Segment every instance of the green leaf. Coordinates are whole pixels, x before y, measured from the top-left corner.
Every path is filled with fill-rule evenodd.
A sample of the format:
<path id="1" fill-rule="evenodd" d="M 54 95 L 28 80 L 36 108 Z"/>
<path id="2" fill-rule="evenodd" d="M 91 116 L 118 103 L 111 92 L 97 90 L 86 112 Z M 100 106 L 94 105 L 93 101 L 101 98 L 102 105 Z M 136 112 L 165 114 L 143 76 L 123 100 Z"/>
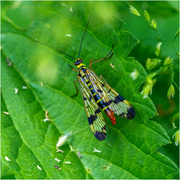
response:
<path id="1" fill-rule="evenodd" d="M 150 21 L 150 17 L 148 11 L 146 10 L 144 10 L 144 15 L 145 19 L 149 22 Z"/>
<path id="2" fill-rule="evenodd" d="M 174 97 L 175 93 L 175 89 L 173 85 L 172 83 L 168 89 L 167 94 L 168 99 L 170 99 Z"/>
<path id="3" fill-rule="evenodd" d="M 157 57 L 160 55 L 160 50 L 162 43 L 163 42 L 159 42 L 156 46 L 155 53 Z"/>
<path id="4" fill-rule="evenodd" d="M 150 70 L 154 68 L 158 65 L 159 65 L 159 63 L 163 60 L 159 59 L 152 59 L 148 58 L 146 62 L 146 66 L 147 70 Z"/>
<path id="5" fill-rule="evenodd" d="M 179 35 L 180 27 L 176 32 L 174 38 L 172 42 L 172 44 Z"/>
<path id="6" fill-rule="evenodd" d="M 16 28 L 9 21 L 3 20 L 2 37 L 2 95 L 4 103 L 2 111 L 9 112 L 9 115 L 3 114 L 2 123 L 7 123 L 11 125 L 2 126 L 2 134 L 5 138 L 2 142 L 2 158 L 9 157 L 11 161 L 3 160 L 3 166 L 10 166 L 10 172 L 3 171 L 3 175 L 13 174 L 16 178 L 23 179 L 82 179 L 89 178 L 98 179 L 102 178 L 106 179 L 155 178 L 172 178 L 179 172 L 177 167 L 169 158 L 155 151 L 163 145 L 170 143 L 169 137 L 164 129 L 158 124 L 152 121 L 148 120 L 157 114 L 156 109 L 150 98 L 143 99 L 139 92 L 139 88 L 146 79 L 147 74 L 142 65 L 131 57 L 127 57 L 131 50 L 138 42 L 136 38 L 129 32 L 122 30 L 122 21 L 117 17 L 117 13 L 122 12 L 130 6 L 125 2 L 103 2 L 103 6 L 111 12 L 106 20 L 100 17 L 97 8 L 92 17 L 85 36 L 80 57 L 84 60 L 84 64 L 88 65 L 89 59 L 94 58 L 99 59 L 105 56 L 110 50 L 115 43 L 114 54 L 110 60 L 100 62 L 92 66 L 97 75 L 102 75 L 111 86 L 131 103 L 135 109 L 136 113 L 136 118 L 130 121 L 116 116 L 117 125 L 113 126 L 107 116 L 108 134 L 107 139 L 103 141 L 98 141 L 93 135 L 89 127 L 80 92 L 76 98 L 71 97 L 76 91 L 73 83 L 76 79 L 76 73 L 67 65 L 75 63 L 65 55 L 55 51 L 47 46 L 35 43 L 30 39 L 36 39 L 51 46 L 55 47 L 76 58 L 78 54 L 79 47 L 89 16 L 88 9 L 94 10 L 95 4 L 101 8 L 102 2 L 52 2 L 23 2 L 22 5 L 30 6 L 33 13 L 34 19 L 31 25 L 26 31 L 22 31 Z M 56 145 L 59 137 L 72 131 L 72 135 L 68 138 L 66 143 L 60 148 L 64 153 L 56 152 Z M 138 77 L 134 80 L 130 75 L 136 69 L 138 72 Z M 44 122 L 46 110 L 51 121 Z M 12 66 L 7 66 L 6 57 L 12 62 Z M 101 152 L 93 152 L 95 148 Z M 27 89 L 23 89 L 22 86 L 27 86 Z M 54 167 L 59 166 L 61 171 Z M 59 164 L 55 159 L 61 160 Z M 14 93 L 17 87 L 18 92 Z M 12 151 L 9 151 L 10 144 Z M 64 163 L 69 161 L 71 164 Z M 80 159 L 78 153 L 82 156 Z"/>
<path id="7" fill-rule="evenodd" d="M 131 5 L 130 6 L 130 12 L 137 16 L 140 16 L 140 14 L 136 8 Z"/>
<path id="8" fill-rule="evenodd" d="M 154 29 L 158 28 L 157 27 L 156 21 L 153 19 L 153 20 L 149 22 L 149 25 Z"/>

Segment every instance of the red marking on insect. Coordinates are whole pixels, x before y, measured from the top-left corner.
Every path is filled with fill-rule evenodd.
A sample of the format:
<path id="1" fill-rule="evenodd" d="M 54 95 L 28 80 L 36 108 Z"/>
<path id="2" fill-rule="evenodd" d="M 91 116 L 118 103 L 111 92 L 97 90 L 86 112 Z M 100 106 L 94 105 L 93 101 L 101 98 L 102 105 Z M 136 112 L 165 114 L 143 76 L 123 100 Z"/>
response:
<path id="1" fill-rule="evenodd" d="M 105 112 L 106 114 L 110 119 L 113 125 L 116 125 L 116 120 L 114 114 L 114 113 L 111 109 L 107 108 Z"/>

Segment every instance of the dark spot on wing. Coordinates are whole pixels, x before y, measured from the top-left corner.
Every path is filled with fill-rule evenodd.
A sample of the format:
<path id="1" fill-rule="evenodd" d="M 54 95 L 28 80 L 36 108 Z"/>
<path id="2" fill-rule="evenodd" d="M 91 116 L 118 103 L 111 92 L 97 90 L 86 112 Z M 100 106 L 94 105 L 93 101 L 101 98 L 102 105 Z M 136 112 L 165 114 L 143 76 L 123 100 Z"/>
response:
<path id="1" fill-rule="evenodd" d="M 135 111 L 133 107 L 132 107 L 128 109 L 127 114 L 127 119 L 133 119 L 135 116 Z"/>
<path id="2" fill-rule="evenodd" d="M 92 115 L 89 117 L 88 118 L 89 125 L 93 124 L 93 123 L 97 118 L 97 116 L 96 115 Z"/>
<path id="3" fill-rule="evenodd" d="M 97 114 L 101 112 L 99 108 L 97 110 L 96 108 L 95 114 Z"/>
<path id="4" fill-rule="evenodd" d="M 106 106 L 108 106 L 113 102 L 115 101 L 111 100 L 107 101 L 109 102 L 105 102 Z"/>
<path id="5" fill-rule="evenodd" d="M 120 102 L 121 102 L 125 99 L 121 96 L 119 95 L 115 97 L 114 103 L 117 104 Z"/>
<path id="6" fill-rule="evenodd" d="M 105 139 L 106 137 L 106 133 L 97 131 L 96 130 L 95 134 L 94 134 L 97 139 L 101 141 Z"/>
<path id="7" fill-rule="evenodd" d="M 122 101 L 126 99 L 124 98 L 120 95 L 116 96 Z"/>
<path id="8" fill-rule="evenodd" d="M 99 108 L 97 108 L 94 113 L 96 114 L 94 115 L 90 115 L 90 117 L 88 117 L 88 120 L 89 124 L 93 124 L 93 122 L 97 119 L 97 115 L 95 115 L 101 112 Z"/>
<path id="9" fill-rule="evenodd" d="M 123 117 L 125 117 L 123 116 L 127 113 L 122 112 L 122 113 L 118 115 Z"/>

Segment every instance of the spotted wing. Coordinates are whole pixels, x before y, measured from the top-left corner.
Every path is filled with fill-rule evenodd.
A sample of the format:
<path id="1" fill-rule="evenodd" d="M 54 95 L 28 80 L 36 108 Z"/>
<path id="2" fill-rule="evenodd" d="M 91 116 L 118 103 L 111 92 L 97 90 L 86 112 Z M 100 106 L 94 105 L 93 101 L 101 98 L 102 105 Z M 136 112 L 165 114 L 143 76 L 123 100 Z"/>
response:
<path id="1" fill-rule="evenodd" d="M 127 100 L 120 95 L 114 90 L 104 81 L 98 77 L 95 73 L 88 69 L 86 72 L 88 77 L 89 77 L 90 82 L 91 82 L 93 87 L 102 99 L 110 108 L 114 113 L 125 118 L 129 119 L 133 119 L 135 116 L 135 111 L 134 109 Z"/>
<path id="2" fill-rule="evenodd" d="M 93 99 L 90 91 L 83 78 L 79 77 L 78 76 L 80 87 L 81 93 L 83 100 L 86 113 L 90 127 L 95 137 L 99 140 L 104 140 L 106 137 L 106 124 L 103 116 L 97 104 L 94 99 Z"/>

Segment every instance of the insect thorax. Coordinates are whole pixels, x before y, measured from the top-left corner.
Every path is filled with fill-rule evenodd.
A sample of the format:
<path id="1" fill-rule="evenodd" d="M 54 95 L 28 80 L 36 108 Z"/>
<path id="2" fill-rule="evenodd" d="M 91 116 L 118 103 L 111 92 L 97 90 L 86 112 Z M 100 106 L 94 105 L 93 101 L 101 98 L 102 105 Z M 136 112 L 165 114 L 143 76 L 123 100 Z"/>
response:
<path id="1" fill-rule="evenodd" d="M 79 71 L 78 76 L 85 77 L 87 68 L 86 66 L 81 66 L 79 69 L 78 67 Z"/>

